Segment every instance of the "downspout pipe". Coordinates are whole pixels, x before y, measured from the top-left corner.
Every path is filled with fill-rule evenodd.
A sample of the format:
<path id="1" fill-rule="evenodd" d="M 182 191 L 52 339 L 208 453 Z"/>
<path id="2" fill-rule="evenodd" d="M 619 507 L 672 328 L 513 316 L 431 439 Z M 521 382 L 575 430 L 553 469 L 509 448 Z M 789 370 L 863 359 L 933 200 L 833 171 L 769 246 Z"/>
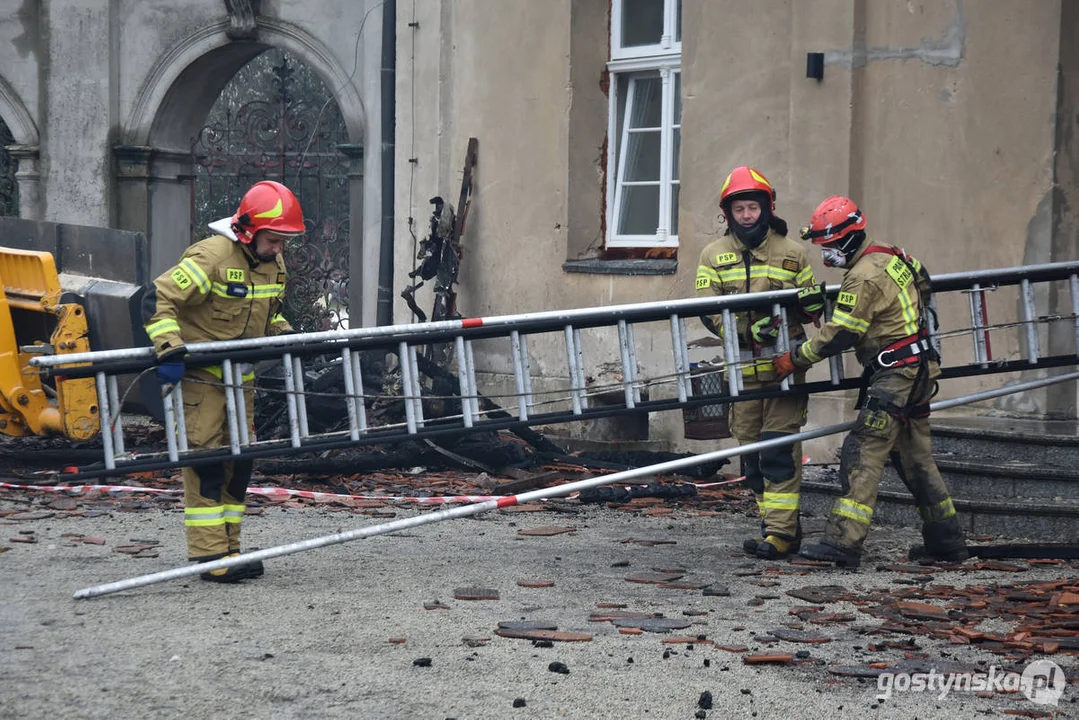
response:
<path id="1" fill-rule="evenodd" d="M 382 10 L 381 72 L 380 77 L 381 101 L 381 226 L 376 313 L 376 324 L 381 327 L 393 324 L 394 242 L 395 153 L 396 14 L 396 0 L 384 0 Z"/>

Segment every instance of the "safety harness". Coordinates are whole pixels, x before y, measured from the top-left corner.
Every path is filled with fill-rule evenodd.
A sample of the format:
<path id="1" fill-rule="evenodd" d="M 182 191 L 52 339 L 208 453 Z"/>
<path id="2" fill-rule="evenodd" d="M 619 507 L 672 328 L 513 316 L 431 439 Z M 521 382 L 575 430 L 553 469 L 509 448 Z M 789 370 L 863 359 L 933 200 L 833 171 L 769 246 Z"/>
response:
<path id="1" fill-rule="evenodd" d="M 910 257 L 904 250 L 893 247 L 869 245 L 863 254 L 880 253 L 891 255 L 900 259 L 911 273 L 919 298 L 918 331 L 883 348 L 874 359 L 864 366 L 863 383 L 856 406 L 882 410 L 904 422 L 909 418 L 924 418 L 930 415 L 928 400 L 918 405 L 912 403 L 915 389 L 927 378 L 929 361 L 939 361 L 939 356 L 931 342 L 929 334 L 930 315 L 931 311 L 925 299 L 927 294 L 923 285 L 925 277 L 915 269 Z M 870 398 L 865 402 L 872 377 L 881 370 L 910 366 L 918 364 L 918 372 L 906 403 L 901 407 L 883 401 L 878 398 Z M 932 321 L 937 326 L 935 314 Z"/>

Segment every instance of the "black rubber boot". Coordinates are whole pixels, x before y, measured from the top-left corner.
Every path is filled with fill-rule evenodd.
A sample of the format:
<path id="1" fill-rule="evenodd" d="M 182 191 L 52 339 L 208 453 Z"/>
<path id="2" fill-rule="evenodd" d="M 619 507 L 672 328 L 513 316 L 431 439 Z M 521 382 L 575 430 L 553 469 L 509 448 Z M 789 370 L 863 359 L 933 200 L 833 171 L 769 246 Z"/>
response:
<path id="1" fill-rule="evenodd" d="M 261 561 L 257 560 L 248 563 L 206 572 L 200 574 L 200 578 L 205 581 L 229 584 L 239 582 L 246 579 L 257 578 L 264 574 L 264 569 Z M 226 557 L 236 557 L 240 553 L 232 553 L 221 557 L 200 558 L 198 562 L 208 562 Z"/>
<path id="2" fill-rule="evenodd" d="M 755 552 L 756 557 L 767 560 L 781 560 L 798 551 L 797 545 L 795 541 L 786 539 L 775 535 L 767 535 L 758 546 Z"/>
<path id="3" fill-rule="evenodd" d="M 743 542 L 742 548 L 747 554 L 756 555 L 758 546 L 764 541 L 764 538 L 760 536 L 746 538 Z"/>
<path id="4" fill-rule="evenodd" d="M 913 546 L 908 553 L 908 557 L 913 561 L 921 561 L 955 563 L 961 563 L 968 559 L 970 555 L 958 523 L 957 519 L 954 515 L 944 520 L 932 522 L 923 524 L 922 532 L 924 544 Z"/>
<path id="5" fill-rule="evenodd" d="M 799 554 L 803 557 L 813 560 L 831 562 L 840 567 L 855 568 L 860 566 L 861 556 L 859 552 L 830 544 L 826 541 L 818 544 L 807 545 L 801 549 Z"/>

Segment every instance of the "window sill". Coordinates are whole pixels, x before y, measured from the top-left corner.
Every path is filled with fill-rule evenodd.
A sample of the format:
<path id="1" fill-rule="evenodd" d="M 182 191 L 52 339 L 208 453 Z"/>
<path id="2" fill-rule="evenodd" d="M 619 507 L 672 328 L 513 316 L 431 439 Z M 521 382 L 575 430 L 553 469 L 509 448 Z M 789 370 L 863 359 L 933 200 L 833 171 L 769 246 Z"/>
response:
<path id="1" fill-rule="evenodd" d="M 571 273 L 618 275 L 634 276 L 639 275 L 674 275 L 677 270 L 677 259 L 615 259 L 611 260 L 597 259 L 586 259 L 584 260 L 568 260 L 563 263 L 562 268 L 564 272 Z"/>

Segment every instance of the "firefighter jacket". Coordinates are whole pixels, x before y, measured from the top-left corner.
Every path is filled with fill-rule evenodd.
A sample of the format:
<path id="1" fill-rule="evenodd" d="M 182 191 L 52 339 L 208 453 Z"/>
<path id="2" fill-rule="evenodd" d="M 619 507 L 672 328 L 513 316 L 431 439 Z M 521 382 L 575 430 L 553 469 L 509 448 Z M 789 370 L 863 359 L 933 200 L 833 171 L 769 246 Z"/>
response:
<path id="1" fill-rule="evenodd" d="M 928 302 L 929 276 L 919 261 L 909 256 L 909 265 L 902 257 L 892 254 L 894 246 L 873 246 L 868 237 L 854 256 L 844 276 L 831 319 L 826 323 L 818 335 L 803 343 L 791 355 L 796 366 L 805 367 L 854 347 L 857 358 L 862 365 L 870 365 L 882 350 L 892 344 L 924 331 L 922 317 L 922 304 Z"/>
<path id="2" fill-rule="evenodd" d="M 191 246 L 185 251 L 178 264 L 157 278 L 143 301 L 143 315 L 146 329 L 159 359 L 178 353 L 189 343 L 264 337 L 290 331 L 291 327 L 280 313 L 286 282 L 286 268 L 281 256 L 270 262 L 261 261 L 244 245 L 223 236 L 213 236 Z"/>
<path id="3" fill-rule="evenodd" d="M 701 253 L 696 278 L 696 296 L 726 295 L 806 287 L 814 285 L 816 281 L 806 253 L 802 246 L 793 240 L 770 230 L 759 246 L 751 249 L 742 244 L 733 234 L 729 233 L 708 244 Z M 770 310 L 740 312 L 735 315 L 744 376 L 756 375 L 757 381 L 766 382 L 775 378 L 771 360 L 745 363 L 755 357 L 772 357 L 775 348 L 755 349 L 750 334 L 750 326 L 759 319 L 770 316 Z M 806 335 L 795 313 L 788 313 L 789 338 L 792 346 Z M 722 314 L 708 317 L 714 332 L 723 337 Z"/>

